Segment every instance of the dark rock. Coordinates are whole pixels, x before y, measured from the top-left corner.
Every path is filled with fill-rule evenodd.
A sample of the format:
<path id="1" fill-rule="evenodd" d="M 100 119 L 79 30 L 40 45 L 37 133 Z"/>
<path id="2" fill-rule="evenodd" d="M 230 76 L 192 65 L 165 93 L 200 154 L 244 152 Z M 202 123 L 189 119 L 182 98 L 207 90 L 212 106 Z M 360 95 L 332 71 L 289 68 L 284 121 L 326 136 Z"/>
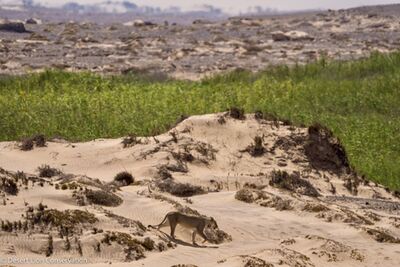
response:
<path id="1" fill-rule="evenodd" d="M 28 32 L 25 28 L 24 24 L 20 22 L 3 22 L 5 23 L 0 23 L 0 31 L 6 31 L 10 32 L 23 33 Z"/>
<path id="2" fill-rule="evenodd" d="M 35 24 L 33 25 L 39 24 L 39 21 L 33 18 L 30 18 L 26 20 L 26 24 Z"/>

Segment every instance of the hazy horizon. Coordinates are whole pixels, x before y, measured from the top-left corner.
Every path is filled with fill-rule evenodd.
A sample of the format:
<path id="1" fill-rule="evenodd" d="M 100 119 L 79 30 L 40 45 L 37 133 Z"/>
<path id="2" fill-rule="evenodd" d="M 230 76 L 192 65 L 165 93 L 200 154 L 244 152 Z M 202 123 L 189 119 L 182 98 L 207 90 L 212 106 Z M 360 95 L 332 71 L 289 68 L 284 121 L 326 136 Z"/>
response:
<path id="1" fill-rule="evenodd" d="M 163 8 L 167 8 L 173 6 L 177 6 L 184 10 L 194 10 L 199 8 L 203 5 L 211 5 L 220 8 L 229 13 L 235 13 L 244 12 L 253 7 L 258 6 L 286 11 L 294 10 L 317 9 L 326 9 L 330 8 L 335 9 L 356 7 L 357 6 L 387 4 L 400 3 L 400 1 L 386 0 L 327 0 L 323 1 L 317 0 L 305 0 L 301 1 L 285 0 L 249 0 L 245 1 L 239 0 L 199 0 L 195 3 L 185 0 L 172 0 L 168 1 L 162 0 L 130 0 L 130 2 L 140 5 L 155 6 Z M 107 0 L 34 0 L 34 2 L 41 3 L 48 5 L 55 6 L 64 4 L 68 2 L 74 2 L 84 4 L 104 2 Z M 118 2 L 123 0 L 114 0 Z"/>

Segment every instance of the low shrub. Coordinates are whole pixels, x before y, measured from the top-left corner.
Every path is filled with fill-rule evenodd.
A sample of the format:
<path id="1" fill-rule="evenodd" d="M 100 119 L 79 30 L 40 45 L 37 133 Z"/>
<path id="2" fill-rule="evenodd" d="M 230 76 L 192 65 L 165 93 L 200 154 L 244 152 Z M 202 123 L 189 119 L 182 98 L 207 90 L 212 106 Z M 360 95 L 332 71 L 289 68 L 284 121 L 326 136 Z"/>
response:
<path id="1" fill-rule="evenodd" d="M 133 134 L 131 134 L 129 135 L 123 139 L 123 141 L 121 142 L 123 146 L 123 148 L 128 148 L 133 146 L 137 144 L 141 144 L 141 140 L 135 135 Z"/>
<path id="2" fill-rule="evenodd" d="M 317 197 L 320 195 L 314 186 L 308 181 L 301 178 L 299 173 L 295 172 L 289 175 L 286 171 L 277 171 L 272 171 L 272 177 L 270 181 L 270 185 L 276 187 L 284 189 L 295 192 L 300 194 L 309 196 L 313 197 Z"/>
<path id="3" fill-rule="evenodd" d="M 38 166 L 39 176 L 39 177 L 48 178 L 49 178 L 62 174 L 62 171 L 58 170 L 60 169 L 53 168 L 48 165 L 43 165 L 39 167 Z"/>
<path id="4" fill-rule="evenodd" d="M 255 200 L 253 193 L 253 191 L 247 188 L 244 188 L 236 192 L 235 197 L 238 200 L 248 203 L 253 203 Z"/>
<path id="5" fill-rule="evenodd" d="M 45 147 L 46 145 L 46 138 L 44 135 L 40 134 L 34 136 L 22 139 L 20 146 L 19 146 L 22 151 L 28 151 L 33 149 L 35 144 L 36 144 L 37 147 Z"/>
<path id="6" fill-rule="evenodd" d="M 114 177 L 114 181 L 120 184 L 125 185 L 130 185 L 134 183 L 134 178 L 130 172 L 124 171 L 119 173 Z"/>
<path id="7" fill-rule="evenodd" d="M 110 207 L 115 207 L 120 205 L 123 201 L 120 197 L 110 192 L 105 191 L 101 190 L 90 190 L 90 189 L 85 192 L 85 195 L 88 201 L 93 204 Z"/>
<path id="8" fill-rule="evenodd" d="M 228 112 L 228 115 L 233 118 L 238 120 L 242 120 L 246 119 L 244 109 L 242 108 L 235 107 L 231 107 Z"/>
<path id="9" fill-rule="evenodd" d="M 19 191 L 17 183 L 11 179 L 3 178 L 1 180 L 0 189 L 7 194 L 12 195 L 17 195 Z"/>
<path id="10" fill-rule="evenodd" d="M 188 183 L 179 183 L 175 182 L 171 179 L 164 179 L 166 180 L 162 180 L 158 181 L 156 185 L 157 185 L 159 189 L 163 192 L 167 192 L 173 195 L 180 197 L 190 197 L 192 196 L 201 194 L 205 194 L 207 192 L 200 186 L 192 185 Z"/>

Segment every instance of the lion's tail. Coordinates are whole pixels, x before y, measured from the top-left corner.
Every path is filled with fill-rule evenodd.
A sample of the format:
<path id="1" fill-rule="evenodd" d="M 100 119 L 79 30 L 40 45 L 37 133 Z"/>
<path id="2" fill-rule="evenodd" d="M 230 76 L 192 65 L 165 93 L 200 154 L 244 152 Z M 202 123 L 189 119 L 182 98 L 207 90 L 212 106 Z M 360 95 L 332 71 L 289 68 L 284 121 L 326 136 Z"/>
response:
<path id="1" fill-rule="evenodd" d="M 163 220 L 160 224 L 156 225 L 152 226 L 154 225 L 148 225 L 148 229 L 149 228 L 157 229 L 165 223 L 167 219 L 168 214 L 166 215 L 165 216 Z"/>

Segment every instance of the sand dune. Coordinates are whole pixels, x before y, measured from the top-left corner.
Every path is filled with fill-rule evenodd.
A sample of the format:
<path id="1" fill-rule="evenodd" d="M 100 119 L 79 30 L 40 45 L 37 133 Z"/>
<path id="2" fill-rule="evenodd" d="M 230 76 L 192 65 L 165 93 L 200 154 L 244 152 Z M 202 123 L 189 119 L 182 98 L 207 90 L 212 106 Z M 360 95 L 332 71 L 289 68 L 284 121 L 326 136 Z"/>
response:
<path id="1" fill-rule="evenodd" d="M 260 114 L 250 114 L 243 118 L 224 113 L 189 117 L 167 133 L 152 138 L 139 138 L 125 149 L 121 143 L 124 139 L 100 139 L 84 143 L 72 143 L 60 140 L 49 141 L 46 147 L 36 147 L 30 151 L 20 151 L 18 142 L 0 142 L 0 174 L 3 184 L 0 188 L 4 201 L 0 213 L 3 228 L 0 232 L 0 258 L 14 257 L 18 258 L 53 259 L 68 257 L 84 260 L 81 265 L 108 266 L 110 262 L 117 266 L 171 266 L 181 264 L 201 266 L 396 266 L 400 259 L 400 203 L 395 194 L 358 176 L 349 166 L 345 152 L 336 138 L 324 127 L 299 128 L 279 122 L 264 120 Z M 159 231 L 145 227 L 160 223 L 166 212 L 177 210 L 215 217 L 220 230 L 228 234 L 216 244 L 207 243 L 198 247 L 191 244 L 191 231 L 178 226 L 177 240 L 171 240 L 167 226 Z M 135 183 L 126 186 L 113 182 L 114 176 L 121 171 L 129 171 L 135 178 Z M 88 197 L 88 192 L 103 191 L 111 203 L 98 205 Z M 44 164 L 62 171 L 53 177 L 41 177 L 38 168 Z M 15 182 L 19 193 L 12 195 L 11 180 Z M 69 227 L 64 218 L 75 221 Z"/>

